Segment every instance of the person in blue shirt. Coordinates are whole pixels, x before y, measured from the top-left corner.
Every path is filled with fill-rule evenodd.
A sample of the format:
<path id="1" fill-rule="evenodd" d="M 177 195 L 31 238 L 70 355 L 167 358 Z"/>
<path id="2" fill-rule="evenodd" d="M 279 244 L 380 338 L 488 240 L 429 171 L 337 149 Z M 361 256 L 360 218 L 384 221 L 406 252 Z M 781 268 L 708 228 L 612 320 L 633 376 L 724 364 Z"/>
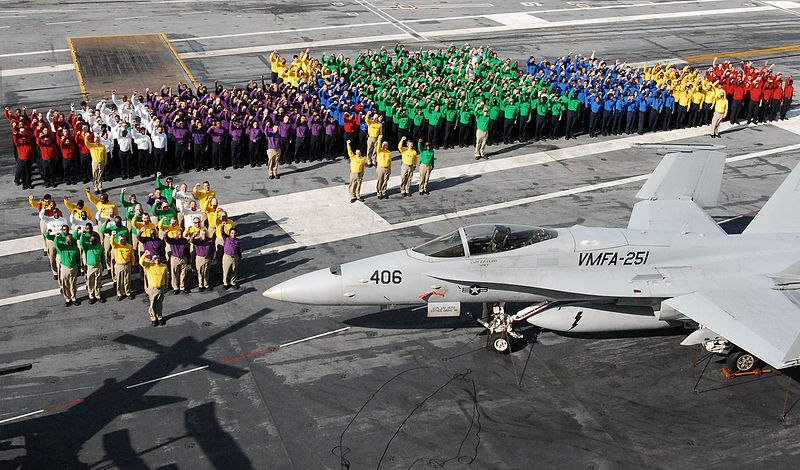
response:
<path id="1" fill-rule="evenodd" d="M 629 96 L 629 98 L 626 103 L 626 125 L 625 132 L 628 136 L 632 133 L 637 111 L 639 106 L 639 102 L 638 91 L 634 91 L 633 95 Z"/>
<path id="2" fill-rule="evenodd" d="M 603 136 L 607 136 L 611 130 L 611 125 L 614 111 L 616 104 L 616 100 L 613 92 L 609 92 L 604 101 L 603 107 L 602 118 L 602 124 L 601 128 Z"/>
<path id="3" fill-rule="evenodd" d="M 589 134 L 592 138 L 596 136 L 597 132 L 598 121 L 600 120 L 601 113 L 603 108 L 603 104 L 599 96 L 594 95 L 593 100 L 590 104 L 589 111 L 590 111 L 589 122 Z"/>
<path id="4" fill-rule="evenodd" d="M 615 102 L 614 112 L 613 125 L 612 131 L 614 135 L 618 135 L 622 134 L 624 118 L 627 105 L 626 106 L 627 92 L 624 97 L 622 94 Z"/>
<path id="5" fill-rule="evenodd" d="M 643 135 L 646 123 L 647 123 L 647 113 L 650 108 L 650 104 L 652 100 L 652 91 L 647 96 L 641 99 L 638 104 L 638 134 Z"/>
<path id="6" fill-rule="evenodd" d="M 664 103 L 664 115 L 662 121 L 662 130 L 668 130 L 670 129 L 675 112 L 675 99 L 673 95 L 667 90 L 665 90 L 664 93 L 665 98 Z"/>
<path id="7" fill-rule="evenodd" d="M 657 90 L 650 104 L 649 127 L 649 131 L 655 131 L 658 129 L 659 121 L 663 113 L 664 103 L 664 99 L 662 95 L 662 91 Z"/>

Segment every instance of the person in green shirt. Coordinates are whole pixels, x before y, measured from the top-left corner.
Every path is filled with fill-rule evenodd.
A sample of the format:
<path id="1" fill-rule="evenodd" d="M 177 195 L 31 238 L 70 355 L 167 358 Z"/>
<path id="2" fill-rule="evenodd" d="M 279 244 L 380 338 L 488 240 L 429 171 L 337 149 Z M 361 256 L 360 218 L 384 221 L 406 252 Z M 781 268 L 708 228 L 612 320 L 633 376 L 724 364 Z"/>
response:
<path id="1" fill-rule="evenodd" d="M 570 91 L 568 96 L 566 108 L 567 108 L 567 113 L 565 129 L 565 140 L 576 139 L 573 134 L 575 123 L 577 122 L 581 108 L 581 102 L 575 95 L 574 91 Z"/>
<path id="2" fill-rule="evenodd" d="M 476 134 L 475 157 L 476 161 L 481 158 L 487 159 L 485 152 L 485 148 L 489 139 L 489 132 L 491 120 L 490 111 L 488 108 L 484 107 L 476 116 Z"/>
<path id="3" fill-rule="evenodd" d="M 550 109 L 550 104 L 546 93 L 543 92 L 538 99 L 536 105 L 536 117 L 535 136 L 535 140 L 538 141 L 545 139 L 545 133 L 544 133 L 547 121 L 547 116 Z"/>
<path id="4" fill-rule="evenodd" d="M 433 104 L 432 102 L 428 109 L 424 113 L 428 123 L 428 134 L 427 132 L 428 141 L 433 147 L 438 149 L 440 144 L 441 123 L 443 116 L 439 104 Z"/>
<path id="5" fill-rule="evenodd" d="M 515 102 L 513 98 L 509 98 L 506 104 L 502 108 L 504 114 L 503 143 L 507 145 L 513 141 L 512 134 L 518 118 L 520 108 Z"/>
<path id="6" fill-rule="evenodd" d="M 427 189 L 431 171 L 434 167 L 434 150 L 431 142 L 426 142 L 423 147 L 423 139 L 418 139 L 418 151 L 420 155 L 419 176 L 419 195 L 425 195 L 429 194 Z"/>
<path id="7" fill-rule="evenodd" d="M 81 237 L 79 244 L 84 254 L 85 258 L 86 272 L 85 277 L 87 289 L 89 297 L 89 303 L 93 304 L 98 301 L 105 304 L 105 300 L 101 296 L 102 276 L 105 265 L 105 254 L 104 247 L 97 233 L 93 232 L 87 238 Z"/>
<path id="8" fill-rule="evenodd" d="M 549 128 L 550 132 L 550 138 L 554 140 L 557 138 L 557 134 L 560 129 L 564 110 L 564 106 L 555 94 L 556 93 L 551 93 L 550 122 Z"/>
<path id="9" fill-rule="evenodd" d="M 451 101 L 446 102 L 443 114 L 445 120 L 443 132 L 442 144 L 445 149 L 449 149 L 454 148 L 451 136 L 454 134 L 457 126 L 456 121 L 458 112 Z"/>
<path id="10" fill-rule="evenodd" d="M 161 190 L 161 195 L 165 197 L 170 205 L 174 205 L 174 197 L 173 195 L 176 188 L 174 186 L 174 182 L 172 177 L 165 177 L 165 185 L 160 181 L 162 174 L 161 172 L 157 172 L 156 177 L 156 188 Z"/>
<path id="11" fill-rule="evenodd" d="M 137 202 L 136 195 L 134 194 L 129 195 L 128 201 L 125 201 L 126 188 L 122 188 L 120 196 L 120 203 L 124 210 L 126 215 L 125 220 L 129 222 L 134 218 L 135 214 L 135 209 L 138 203 Z M 130 230 L 130 225 L 128 227 Z"/>
<path id="12" fill-rule="evenodd" d="M 465 148 L 469 143 L 468 139 L 473 126 L 472 125 L 473 112 L 467 103 L 462 104 L 458 114 L 459 120 L 459 132 L 458 139 L 460 148 Z"/>
<path id="13" fill-rule="evenodd" d="M 65 299 L 65 306 L 76 305 L 80 305 L 80 301 L 76 298 L 76 284 L 81 265 L 81 256 L 72 234 L 56 237 L 49 228 L 44 237 L 54 242 L 58 254 L 60 258 L 59 275 L 59 282 L 62 293 Z"/>

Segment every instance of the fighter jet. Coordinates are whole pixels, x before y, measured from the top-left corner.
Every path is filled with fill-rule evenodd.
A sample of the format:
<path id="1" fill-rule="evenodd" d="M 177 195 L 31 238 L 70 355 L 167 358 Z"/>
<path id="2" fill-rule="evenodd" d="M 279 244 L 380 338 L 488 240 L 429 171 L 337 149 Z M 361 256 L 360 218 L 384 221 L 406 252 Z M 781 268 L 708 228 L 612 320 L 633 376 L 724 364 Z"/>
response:
<path id="1" fill-rule="evenodd" d="M 333 266 L 293 278 L 264 291 L 265 297 L 289 302 L 326 305 L 398 305 L 427 304 L 429 316 L 458 316 L 461 303 L 482 303 L 489 314 L 479 321 L 490 330 L 490 346 L 499 352 L 507 352 L 519 321 L 560 332 L 587 333 L 687 326 L 696 329 L 681 344 L 703 344 L 709 351 L 728 356 L 728 365 L 735 371 L 752 370 L 760 360 L 777 369 L 800 364 L 800 218 L 796 212 L 800 204 L 800 165 L 796 167 L 741 234 L 729 235 L 701 208 L 717 204 L 726 154 L 712 150 L 668 153 L 640 189 L 627 228 L 584 227 L 554 228 L 498 223 L 466 226 L 415 247 Z M 528 306 L 512 314 L 505 311 L 506 301 Z"/>

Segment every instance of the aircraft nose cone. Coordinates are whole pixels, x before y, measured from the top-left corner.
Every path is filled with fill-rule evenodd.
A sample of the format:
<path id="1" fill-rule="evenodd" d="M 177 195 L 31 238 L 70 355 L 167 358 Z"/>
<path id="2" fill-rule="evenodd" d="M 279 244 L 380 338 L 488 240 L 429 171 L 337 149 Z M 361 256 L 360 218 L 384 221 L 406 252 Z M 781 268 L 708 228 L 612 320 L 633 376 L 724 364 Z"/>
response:
<path id="1" fill-rule="evenodd" d="M 263 297 L 269 298 L 280 301 L 282 300 L 282 289 L 281 284 L 273 286 L 262 293 Z"/>

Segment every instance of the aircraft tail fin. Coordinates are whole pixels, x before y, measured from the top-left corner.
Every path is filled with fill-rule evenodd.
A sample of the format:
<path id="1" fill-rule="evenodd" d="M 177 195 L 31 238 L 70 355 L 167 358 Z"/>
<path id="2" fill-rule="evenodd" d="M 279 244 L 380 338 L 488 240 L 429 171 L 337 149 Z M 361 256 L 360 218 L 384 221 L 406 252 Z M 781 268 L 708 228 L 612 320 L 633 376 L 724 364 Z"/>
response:
<path id="1" fill-rule="evenodd" d="M 719 194 L 725 162 L 725 153 L 708 150 L 696 150 L 692 152 L 667 154 L 662 160 L 636 195 L 637 199 L 664 200 L 691 200 L 701 207 L 711 207 L 716 205 Z"/>
<path id="2" fill-rule="evenodd" d="M 761 233 L 800 233 L 800 164 L 798 164 L 790 174 L 778 188 L 742 233 L 748 234 Z"/>

